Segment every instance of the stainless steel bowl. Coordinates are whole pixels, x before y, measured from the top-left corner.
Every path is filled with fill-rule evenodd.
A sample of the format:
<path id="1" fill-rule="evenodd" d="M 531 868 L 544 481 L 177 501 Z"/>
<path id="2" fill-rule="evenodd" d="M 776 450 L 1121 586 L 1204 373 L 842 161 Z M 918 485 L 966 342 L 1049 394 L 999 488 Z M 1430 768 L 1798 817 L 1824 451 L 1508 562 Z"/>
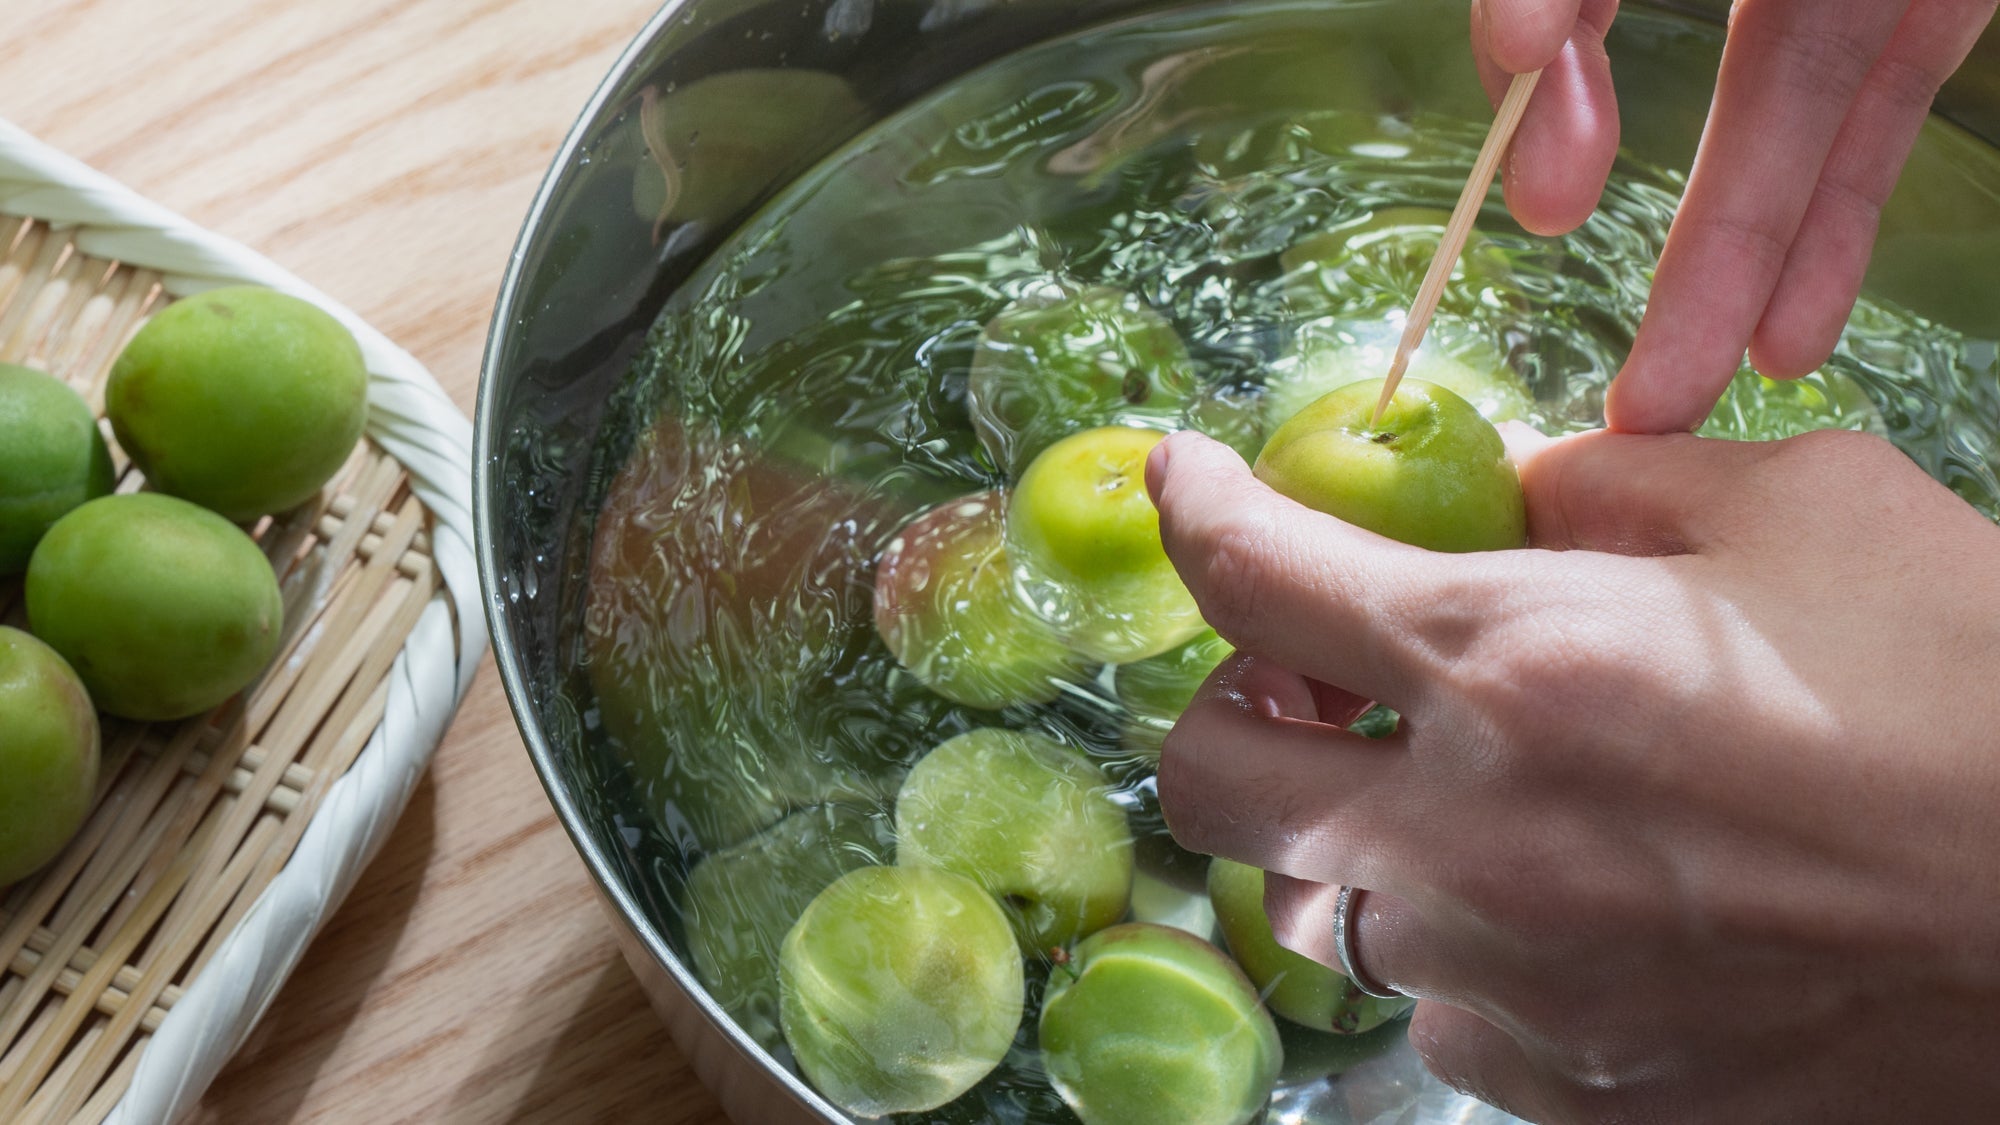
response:
<path id="1" fill-rule="evenodd" d="M 674 1038 L 735 1120 L 747 1123 L 835 1122 L 848 1120 L 736 1027 L 691 975 L 661 919 L 669 913 L 636 876 L 631 836 L 603 795 L 604 767 L 579 751 L 584 720 L 561 689 L 581 616 L 581 580 L 588 557 L 592 456 L 610 398 L 662 302 L 730 229 L 817 153 L 752 170 L 713 216 L 674 225 L 648 224 L 632 206 L 632 178 L 644 153 L 631 144 L 631 122 L 654 92 L 714 74 L 747 68 L 796 67 L 836 72 L 858 91 L 870 115 L 845 127 L 849 136 L 940 83 L 1016 48 L 1101 20 L 1180 5 L 1170 0 L 1013 0 L 670 0 L 636 38 L 582 112 L 533 203 L 505 278 L 491 328 L 478 404 L 475 487 L 479 559 L 498 664 L 521 732 L 552 802 L 598 885 L 622 948 Z M 2000 143 L 2000 34 L 1990 33 L 1938 106 L 1987 143 Z M 1699 81 L 1683 85 L 1676 144 L 1688 152 L 1706 100 Z M 1899 294 L 1893 270 L 1876 279 L 1876 288 L 1949 321 L 1955 311 L 1925 309 L 1923 293 Z M 1687 0 L 1670 5 L 1718 21 L 1728 0 Z M 1962 317 L 2000 317 L 1989 295 Z M 1992 322 L 1960 325 L 1989 337 L 2000 334 Z M 820 153 L 847 137 L 818 137 Z"/>

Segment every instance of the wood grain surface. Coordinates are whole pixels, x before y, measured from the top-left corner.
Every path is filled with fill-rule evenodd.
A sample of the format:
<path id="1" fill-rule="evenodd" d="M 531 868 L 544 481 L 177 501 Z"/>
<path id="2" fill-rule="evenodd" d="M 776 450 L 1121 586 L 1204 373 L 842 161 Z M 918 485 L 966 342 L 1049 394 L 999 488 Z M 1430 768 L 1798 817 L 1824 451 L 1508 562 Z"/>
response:
<path id="1" fill-rule="evenodd" d="M 503 268 L 534 190 L 573 118 L 618 53 L 658 4 L 652 0 L 7 0 L 0 29 L 0 115 L 204 225 L 254 246 L 351 307 L 419 357 L 470 414 L 486 327 Z M 726 1120 L 662 1031 L 616 951 L 584 869 L 552 814 L 525 756 L 489 660 L 399 827 L 194 1119 L 198 1122 L 641 1122 L 688 1125 Z"/>

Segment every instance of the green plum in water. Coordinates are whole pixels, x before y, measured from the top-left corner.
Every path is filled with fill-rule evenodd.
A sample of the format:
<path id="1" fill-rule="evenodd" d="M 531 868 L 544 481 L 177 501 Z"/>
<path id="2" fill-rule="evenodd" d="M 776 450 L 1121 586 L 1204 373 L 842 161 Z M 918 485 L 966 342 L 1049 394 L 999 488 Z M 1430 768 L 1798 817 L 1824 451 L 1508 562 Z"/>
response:
<path id="1" fill-rule="evenodd" d="M 1161 431 L 1113 425 L 1073 434 L 1049 447 L 1031 463 L 1015 487 L 1009 503 L 1006 542 L 1020 582 L 1043 615 L 1053 621 L 1075 650 L 1105 663 L 1124 663 L 1158 655 L 1192 638 L 1205 627 L 1196 604 L 1167 557 L 1159 536 L 1159 518 L 1144 485 L 1146 455 L 1166 436 Z"/>
<path id="2" fill-rule="evenodd" d="M 783 1034 L 807 1079 L 824 1095 L 850 1113 L 866 1117 L 930 1110 L 957 1098 L 995 1068 L 1008 1051 L 1022 1018 L 1025 1001 L 1023 963 L 1008 921 L 986 891 L 964 877 L 933 867 L 867 866 L 846 873 L 815 897 L 783 940 L 780 955 L 780 1012 Z"/>
<path id="3" fill-rule="evenodd" d="M 197 503 L 239 523 L 293 507 L 314 496 L 351 456 L 366 422 L 368 375 L 358 343 L 337 319 L 309 302 L 263 287 L 239 286 L 207 291 L 171 304 L 146 322 L 114 363 L 106 391 L 106 411 L 120 444 L 157 490 Z"/>
<path id="4" fill-rule="evenodd" d="M 50 861 L 80 828 L 89 810 L 100 767 L 100 729 L 97 715 L 81 681 L 56 651 L 27 633 L 0 625 L 0 889 L 14 883 Z"/>
<path id="5" fill-rule="evenodd" d="M 1212 940 L 1215 935 L 1216 915 L 1205 893 L 1189 890 L 1169 879 L 1142 867 L 1134 875 L 1130 911 L 1131 921 L 1158 924 L 1180 930 L 1205 940 Z"/>
<path id="6" fill-rule="evenodd" d="M 1051 974 L 1038 1024 L 1044 1066 L 1053 1085 L 1085 1125 L 1246 1125 L 1263 1110 L 1283 1061 L 1278 1029 L 1243 973 L 1215 946 L 1174 928 L 1131 922 L 1087 937 Z"/>
<path id="7" fill-rule="evenodd" d="M 1101 770 L 1084 755 L 1037 733 L 983 727 L 955 737 L 935 747 L 911 769 L 896 800 L 895 818 L 899 864 L 938 867 L 969 877 L 1001 901 L 1026 953 L 1046 952 L 1110 925 L 1125 915 L 1133 883 L 1133 840 L 1124 810 L 1111 798 L 1111 786 Z"/>
<path id="8" fill-rule="evenodd" d="M 778 1040 L 778 971 L 780 942 L 815 896 L 843 874 L 859 867 L 888 863 L 894 847 L 885 816 L 867 806 L 831 803 L 796 812 L 750 839 L 707 856 L 690 872 L 681 907 L 693 969 L 711 995 L 757 1040 L 772 1047 Z"/>
<path id="9" fill-rule="evenodd" d="M 110 493 L 115 482 L 108 450 L 88 405 L 76 392 L 54 376 L 23 366 L 0 363 L 0 578 L 24 571 L 35 545 L 57 519 L 85 501 Z"/>
<path id="10" fill-rule="evenodd" d="M 25 598 L 31 628 L 70 663 L 101 710 L 127 718 L 152 721 L 186 718 L 217 706 L 252 682 L 270 663 L 282 638 L 283 606 L 277 579 L 261 548 L 239 528 L 211 511 L 169 496 L 145 493 L 102 497 L 80 506 L 55 523 L 36 550 L 26 575 Z"/>
<path id="11" fill-rule="evenodd" d="M 1364 1033 L 1408 1012 L 1415 1002 L 1405 999 L 1384 1000 L 1365 995 L 1338 971 L 1278 945 L 1263 904 L 1264 874 L 1260 869 L 1218 857 L 1211 862 L 1208 872 L 1208 893 L 1228 950 L 1277 1015 L 1315 1030 L 1345 1034 Z"/>
<path id="12" fill-rule="evenodd" d="M 1015 472 L 1058 439 L 1079 429 L 1116 423 L 1171 424 L 1199 387 L 1188 353 L 1171 324 L 1130 294 L 1107 285 L 1082 288 L 1055 283 L 1009 304 L 985 328 L 974 355 L 967 387 L 968 407 L 982 444 L 999 467 Z"/>
<path id="13" fill-rule="evenodd" d="M 1399 312 L 1389 317 L 1313 321 L 1299 327 L 1295 349 L 1272 364 L 1266 373 L 1265 424 L 1271 433 L 1322 395 L 1357 382 L 1385 378 L 1400 340 L 1403 315 Z M 1425 342 L 1412 357 L 1406 376 L 1446 388 L 1471 403 L 1481 415 L 1494 422 L 1528 418 L 1533 402 L 1524 382 L 1507 364 L 1498 351 L 1475 334 L 1445 321 L 1434 324 Z"/>
<path id="14" fill-rule="evenodd" d="M 1404 379 L 1378 421 L 1372 418 L 1383 385 L 1380 380 L 1356 383 L 1327 394 L 1299 412 L 1276 431 L 1253 467 L 1258 478 L 1293 500 L 1385 536 L 1435 551 L 1459 552 L 1521 548 L 1526 538 L 1525 505 L 1519 480 L 1498 432 L 1469 402 L 1446 389 L 1417 379 Z"/>
<path id="15" fill-rule="evenodd" d="M 921 514 L 897 530 L 876 563 L 873 616 L 878 632 L 899 663 L 935 692 L 955 702 L 986 709 L 1053 700 L 1063 681 L 1078 677 L 1088 666 L 1016 590 L 1004 540 L 1005 495 L 996 491 L 965 496 Z"/>
<path id="16" fill-rule="evenodd" d="M 1125 709 L 1121 732 L 1124 748 L 1157 759 L 1167 734 L 1212 671 L 1235 650 L 1211 629 L 1205 629 L 1199 636 L 1168 652 L 1117 668 L 1114 680 L 1115 693 Z"/>

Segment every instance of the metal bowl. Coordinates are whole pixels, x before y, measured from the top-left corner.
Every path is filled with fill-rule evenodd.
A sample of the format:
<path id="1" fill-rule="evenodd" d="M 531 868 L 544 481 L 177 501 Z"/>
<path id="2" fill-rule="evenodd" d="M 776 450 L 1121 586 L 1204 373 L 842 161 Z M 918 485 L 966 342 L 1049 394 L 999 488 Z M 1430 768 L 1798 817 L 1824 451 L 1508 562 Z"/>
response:
<path id="1" fill-rule="evenodd" d="M 594 463 L 612 397 L 663 301 L 740 220 L 819 155 L 937 85 L 1017 48 L 1099 21 L 1182 5 L 1169 0 L 1091 0 L 1075 5 L 1026 0 L 670 0 L 635 39 L 583 110 L 533 203 L 507 271 L 491 328 L 478 404 L 474 493 L 479 559 L 497 662 L 528 751 L 557 811 L 597 884 L 625 955 L 679 1045 L 734 1119 L 745 1122 L 839 1122 L 849 1120 L 737 1027 L 695 980 L 678 950 L 670 910 L 639 869 L 649 861 L 606 792 L 618 784 L 607 766 L 581 750 L 588 718 L 568 692 L 591 538 L 590 505 L 607 469 Z M 817 138 L 814 150 L 740 174 L 728 198 L 699 221 L 648 222 L 633 205 L 633 176 L 645 152 L 633 143 L 634 123 L 658 93 L 716 73 L 775 66 L 829 71 L 846 79 L 867 107 L 867 114 Z M 1987 143 L 2000 143 L 2000 34 L 1990 33 L 1938 106 Z M 1671 89 L 1666 144 L 1685 160 L 1706 102 L 1704 74 Z M 1988 298 L 1965 310 L 1926 308 L 1945 298 L 1898 291 L 1898 275 L 1889 269 L 1871 279 L 1876 290 L 1944 320 L 2000 316 Z M 1670 6 L 1719 22 L 1728 0 L 1688 0 Z M 1959 323 L 1984 337 L 2000 336 L 2000 324 Z M 1453 1120 L 1479 1112 L 1455 1103 Z"/>

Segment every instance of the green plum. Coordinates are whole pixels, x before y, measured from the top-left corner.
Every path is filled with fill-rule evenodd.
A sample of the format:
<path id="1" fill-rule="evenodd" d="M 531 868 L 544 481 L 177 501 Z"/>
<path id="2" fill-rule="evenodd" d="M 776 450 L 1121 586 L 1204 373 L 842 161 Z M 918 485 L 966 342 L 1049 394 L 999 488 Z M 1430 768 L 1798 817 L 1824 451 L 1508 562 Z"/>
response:
<path id="1" fill-rule="evenodd" d="M 309 302 L 263 287 L 241 286 L 211 290 L 173 303 L 147 321 L 114 363 L 106 391 L 106 411 L 120 445 L 159 491 L 193 501 L 239 523 L 293 507 L 314 496 L 349 458 L 361 436 L 367 416 L 368 374 L 358 343 L 337 319 Z"/>
<path id="2" fill-rule="evenodd" d="M 1023 965 L 1009 924 L 991 897 L 970 879 L 933 867 L 866 866 L 844 874 L 813 899 L 783 941 L 779 959 L 780 1015 L 783 1034 L 805 1075 L 819 1091 L 847 1111 L 865 1117 L 933 1109 L 957 1098 L 998 1065 L 1011 1045 L 1022 1018 L 1025 1001 Z"/>
<path id="3" fill-rule="evenodd" d="M 1080 429 L 1116 423 L 1171 424 L 1199 387 L 1187 352 L 1173 326 L 1130 294 L 1105 285 L 1082 289 L 1055 283 L 1011 303 L 986 326 L 974 355 L 967 387 L 968 407 L 981 441 L 996 465 L 1011 472 L 1020 469 L 1060 437 Z"/>
<path id="4" fill-rule="evenodd" d="M 51 860 L 78 830 L 90 809 L 100 766 L 100 726 L 88 695 L 72 669 L 55 650 L 21 630 L 0 626 L 0 819 L 0 888 L 14 883 Z"/>
<path id="5" fill-rule="evenodd" d="M 1272 364 L 1266 373 L 1265 424 L 1271 432 L 1322 395 L 1356 382 L 1386 377 L 1401 337 L 1402 313 L 1388 318 L 1314 321 L 1300 326 L 1295 350 Z M 1492 346 L 1472 332 L 1447 321 L 1435 323 L 1426 341 L 1412 357 L 1406 376 L 1444 387 L 1473 404 L 1480 414 L 1492 421 L 1521 420 L 1530 416 L 1533 401 L 1523 381 Z"/>
<path id="6" fill-rule="evenodd" d="M 919 515 L 897 531 L 877 560 L 872 614 L 879 633 L 894 657 L 932 690 L 955 702 L 986 709 L 1054 700 L 1064 680 L 1078 677 L 1087 665 L 1017 591 L 1004 542 L 1005 495 L 996 491 L 959 498 Z"/>
<path id="7" fill-rule="evenodd" d="M 1701 436 L 1739 440 L 1777 440 L 1818 429 L 1853 429 L 1886 436 L 1887 430 L 1879 409 L 1852 378 L 1835 370 L 1822 369 L 1795 380 L 1772 380 L 1745 369 L 1736 375 L 1698 432 Z"/>
<path id="8" fill-rule="evenodd" d="M 1019 580 L 1043 615 L 1054 621 L 1076 651 L 1106 663 L 1125 663 L 1156 655 L 1187 641 L 1205 627 L 1196 604 L 1166 556 L 1159 534 L 1159 517 L 1144 487 L 1146 455 L 1166 436 L 1160 431 L 1111 425 L 1074 434 L 1050 446 L 1027 467 L 1009 501 L 1006 541 Z"/>
<path id="9" fill-rule="evenodd" d="M 24 571 L 36 543 L 57 519 L 83 502 L 109 493 L 115 482 L 108 448 L 87 403 L 76 392 L 54 376 L 26 367 L 0 362 L 0 578 Z"/>
<path id="10" fill-rule="evenodd" d="M 1257 460 L 1253 471 L 1266 484 L 1300 503 L 1388 537 L 1432 550 L 1456 552 L 1518 548 L 1526 541 L 1525 505 L 1519 481 L 1499 433 L 1470 403 L 1445 388 L 1416 379 L 1404 379 L 1378 421 L 1372 418 L 1383 385 L 1379 379 L 1350 385 L 1319 398 L 1280 427 Z"/>
<path id="11" fill-rule="evenodd" d="M 1109 781 L 1091 760 L 1041 734 L 983 727 L 942 742 L 910 769 L 897 798 L 895 816 L 899 864 L 941 867 L 972 879 L 1001 901 L 1026 953 L 1046 952 L 1116 922 L 1127 910 L 1133 879 L 1133 841 L 1124 810 L 1112 799 Z"/>
<path id="12" fill-rule="evenodd" d="M 72 665 L 98 707 L 114 715 L 145 721 L 175 720 L 212 709 L 248 685 L 270 664 L 282 637 L 283 605 L 276 577 L 262 550 L 242 530 L 214 513 L 170 496 L 146 493 L 100 497 L 72 510 L 49 530 L 30 561 L 25 588 L 26 609 L 33 630 Z"/>
<path id="13" fill-rule="evenodd" d="M 1039 1040 L 1050 1081 L 1085 1125 L 1246 1125 L 1264 1108 L 1283 1061 L 1278 1030 L 1248 979 L 1218 948 L 1175 928 L 1133 922 L 1102 931 L 1078 944 L 1068 962 L 1051 973 L 1039 1020 Z"/>
<path id="14" fill-rule="evenodd" d="M 1171 651 L 1141 661 L 1120 666 L 1115 673 L 1114 688 L 1126 711 L 1122 726 L 1122 742 L 1126 749 L 1157 759 L 1167 733 L 1215 667 L 1234 652 L 1234 647 L 1207 628 L 1200 635 Z"/>
<path id="15" fill-rule="evenodd" d="M 1252 982 L 1259 988 L 1272 1011 L 1307 1028 L 1345 1034 L 1363 1033 L 1408 1012 L 1415 1002 L 1405 999 L 1383 1000 L 1367 996 L 1338 971 L 1278 945 L 1263 904 L 1264 874 L 1260 869 L 1217 857 L 1208 868 L 1208 893 L 1228 950 Z"/>
<path id="16" fill-rule="evenodd" d="M 777 975 L 781 940 L 816 895 L 847 871 L 888 862 L 894 845 L 885 818 L 867 807 L 838 802 L 801 810 L 746 841 L 705 857 L 690 873 L 681 905 L 688 947 L 695 972 L 709 992 L 745 1030 L 767 1046 L 775 1046 L 778 1035 Z"/>

